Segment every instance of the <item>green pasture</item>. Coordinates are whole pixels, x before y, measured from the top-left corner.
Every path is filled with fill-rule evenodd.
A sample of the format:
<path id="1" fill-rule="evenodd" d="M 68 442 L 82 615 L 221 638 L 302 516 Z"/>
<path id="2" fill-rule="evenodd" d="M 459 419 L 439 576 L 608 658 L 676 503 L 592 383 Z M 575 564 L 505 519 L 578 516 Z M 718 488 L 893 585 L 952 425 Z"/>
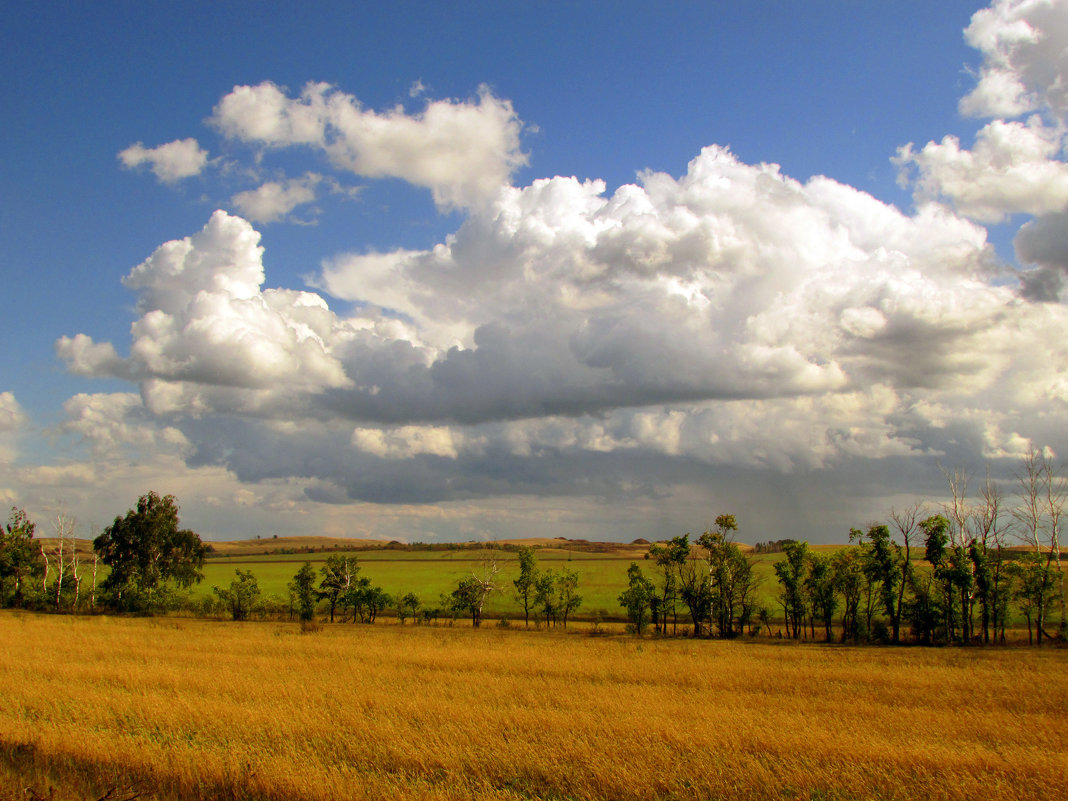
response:
<path id="1" fill-rule="evenodd" d="M 205 579 L 192 590 L 195 596 L 209 595 L 214 586 L 227 587 L 238 569 L 252 571 L 265 595 L 280 598 L 288 597 L 287 585 L 306 560 L 318 569 L 331 554 L 356 557 L 361 577 L 365 576 L 395 597 L 413 591 L 427 607 L 440 606 L 440 596 L 451 592 L 462 578 L 475 574 L 482 576 L 487 559 L 494 560 L 500 570 L 495 580 L 505 591 L 491 595 L 486 608 L 487 615 L 517 617 L 522 611 L 514 596 L 512 581 L 519 576 L 517 557 L 514 552 L 488 549 L 447 551 L 399 551 L 389 550 L 335 551 L 304 554 L 271 554 L 211 558 L 204 566 Z M 606 616 L 617 617 L 623 614 L 617 597 L 627 586 L 627 568 L 636 560 L 648 578 L 659 584 L 660 578 L 656 563 L 627 556 L 539 548 L 537 552 L 538 568 L 545 570 L 571 569 L 579 574 L 579 592 L 583 600 L 578 613 L 580 617 Z M 773 566 L 783 554 L 752 554 L 756 573 L 760 579 L 758 604 L 767 607 L 774 617 L 778 609 L 778 587 Z M 685 608 L 680 604 L 680 623 L 685 617 Z"/>
<path id="2" fill-rule="evenodd" d="M 487 559 L 494 559 L 499 570 L 494 581 L 506 591 L 491 595 L 486 610 L 490 616 L 505 615 L 515 617 L 523 613 L 512 593 L 512 583 L 519 575 L 517 555 L 513 552 L 495 550 L 477 551 L 368 551 L 228 557 L 213 558 L 204 565 L 205 579 L 193 590 L 196 595 L 211 594 L 213 586 L 227 587 L 238 569 L 252 571 L 264 594 L 284 598 L 288 596 L 287 585 L 306 560 L 318 569 L 333 554 L 355 557 L 360 568 L 359 576 L 366 577 L 392 595 L 414 592 L 427 607 L 439 606 L 440 596 L 451 592 L 460 580 L 473 574 L 483 575 Z M 583 599 L 579 612 L 582 617 L 597 615 L 617 616 L 622 613 L 617 598 L 626 586 L 627 568 L 633 559 L 609 555 L 547 550 L 538 552 L 539 569 L 558 570 L 565 567 L 579 573 L 579 592 Z M 642 562 L 643 567 L 653 568 L 648 562 Z"/>

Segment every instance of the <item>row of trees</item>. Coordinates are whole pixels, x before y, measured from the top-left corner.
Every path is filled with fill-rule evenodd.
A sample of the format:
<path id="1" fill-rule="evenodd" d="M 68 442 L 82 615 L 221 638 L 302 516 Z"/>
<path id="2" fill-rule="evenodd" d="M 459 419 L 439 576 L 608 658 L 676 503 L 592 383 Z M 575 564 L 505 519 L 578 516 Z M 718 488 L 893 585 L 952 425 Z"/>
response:
<path id="1" fill-rule="evenodd" d="M 921 503 L 889 514 L 889 524 L 876 523 L 850 532 L 850 540 L 858 546 L 829 554 L 814 552 L 805 542 L 788 539 L 763 544 L 760 552 L 784 554 L 773 566 L 786 638 L 817 638 L 817 628 L 824 640 L 901 642 L 907 631 L 919 642 L 1004 643 L 1010 613 L 1014 608 L 1025 621 L 1031 643 L 1066 637 L 1065 583 L 1060 557 L 1059 529 L 1068 490 L 1048 455 L 1031 450 L 1018 473 L 1018 504 L 1010 509 L 998 486 L 987 477 L 974 500 L 968 496 L 968 475 L 960 470 L 946 473 L 951 500 L 934 514 Z M 693 633 L 728 637 L 770 626 L 770 612 L 756 603 L 757 578 L 751 557 L 731 541 L 737 525 L 733 515 L 723 515 L 692 545 L 687 535 L 651 546 L 647 558 L 656 565 L 654 577 L 648 578 L 637 564 L 630 565 L 627 588 L 618 599 L 638 633 L 650 624 L 660 633 L 676 633 L 679 603 L 688 611 Z"/>
<path id="2" fill-rule="evenodd" d="M 47 547 L 36 535 L 37 527 L 21 509 L 13 508 L 9 520 L 0 532 L 0 604 L 6 606 L 46 608 L 72 611 L 101 605 L 120 611 L 145 612 L 164 607 L 176 589 L 185 589 L 201 579 L 206 547 L 195 532 L 180 528 L 176 498 L 151 492 L 139 498 L 135 508 L 118 518 L 94 539 L 89 588 L 83 586 L 85 556 L 78 550 L 75 536 L 76 520 L 65 513 L 57 514 L 53 521 L 55 541 Z M 97 585 L 102 566 L 107 568 L 106 577 Z"/>
<path id="3" fill-rule="evenodd" d="M 655 578 L 649 579 L 635 562 L 628 568 L 628 583 L 618 600 L 639 635 L 650 623 L 658 634 L 677 634 L 680 604 L 685 607 L 693 636 L 713 635 L 729 639 L 753 628 L 754 622 L 760 611 L 757 606 L 757 592 L 760 581 L 753 568 L 753 561 L 732 539 L 738 527 L 734 515 L 724 514 L 716 518 L 714 528 L 704 533 L 692 545 L 687 534 L 651 546 L 646 557 L 655 565 Z"/>

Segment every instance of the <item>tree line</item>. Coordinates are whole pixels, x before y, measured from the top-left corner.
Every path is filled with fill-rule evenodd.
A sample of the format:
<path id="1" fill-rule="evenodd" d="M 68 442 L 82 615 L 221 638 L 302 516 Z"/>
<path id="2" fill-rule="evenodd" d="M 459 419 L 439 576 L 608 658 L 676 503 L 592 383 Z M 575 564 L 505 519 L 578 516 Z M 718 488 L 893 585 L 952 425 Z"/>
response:
<path id="1" fill-rule="evenodd" d="M 1017 473 L 1016 502 L 1012 507 L 989 475 L 972 499 L 964 471 L 946 472 L 950 501 L 935 510 L 921 503 L 890 512 L 887 520 L 850 530 L 852 546 L 833 553 L 819 553 L 803 541 L 785 538 L 746 551 L 734 541 L 739 524 L 733 514 L 721 514 L 711 528 L 693 540 L 689 533 L 649 545 L 647 572 L 633 562 L 618 601 L 636 634 L 679 635 L 726 638 L 772 632 L 773 619 L 781 637 L 845 642 L 1002 643 L 1011 613 L 1024 618 L 1030 643 L 1064 638 L 1068 618 L 1058 530 L 1068 492 L 1049 455 L 1030 450 Z M 61 513 L 52 521 L 56 536 L 48 547 L 36 536 L 37 525 L 16 508 L 0 532 L 0 605 L 61 611 L 110 610 L 146 614 L 173 608 L 185 590 L 201 580 L 207 548 L 196 533 L 180 527 L 176 498 L 149 492 L 94 539 L 91 558 L 76 548 L 74 518 Z M 199 602 L 201 614 L 229 614 L 235 621 L 269 613 L 311 622 L 320 610 L 330 620 L 372 623 L 386 610 L 402 621 L 467 616 L 480 627 L 490 596 L 510 591 L 522 612 L 525 625 L 565 626 L 582 604 L 577 570 L 539 568 L 533 547 L 516 546 L 519 575 L 507 586 L 499 581 L 498 563 L 490 558 L 431 604 L 410 593 L 391 595 L 362 575 L 356 557 L 334 553 L 318 571 L 307 561 L 288 584 L 288 599 L 266 599 L 251 571 L 236 569 L 233 581 Z M 759 553 L 782 553 L 774 565 L 776 610 L 768 609 L 754 558 Z"/>
<path id="2" fill-rule="evenodd" d="M 786 638 L 899 643 L 909 638 L 918 643 L 1004 643 L 1010 614 L 1015 610 L 1026 624 L 1030 644 L 1065 638 L 1068 621 L 1059 534 L 1068 489 L 1049 456 L 1031 449 L 1017 475 L 1017 504 L 1011 508 L 998 486 L 988 476 L 973 500 L 968 495 L 968 476 L 963 470 L 947 471 L 950 501 L 934 512 L 922 503 L 890 512 L 888 521 L 849 531 L 854 546 L 829 554 L 816 552 L 804 541 L 785 539 L 763 544 L 755 553 L 783 553 L 775 565 L 778 635 Z M 652 545 L 646 557 L 654 566 L 649 577 L 636 562 L 629 567 L 627 588 L 618 597 L 634 630 L 640 634 L 651 625 L 657 634 L 676 634 L 681 607 L 693 636 L 733 637 L 771 631 L 772 612 L 756 600 L 760 580 L 753 568 L 755 558 L 732 541 L 738 524 L 732 514 L 717 516 L 714 527 L 691 543 L 689 534 Z"/>

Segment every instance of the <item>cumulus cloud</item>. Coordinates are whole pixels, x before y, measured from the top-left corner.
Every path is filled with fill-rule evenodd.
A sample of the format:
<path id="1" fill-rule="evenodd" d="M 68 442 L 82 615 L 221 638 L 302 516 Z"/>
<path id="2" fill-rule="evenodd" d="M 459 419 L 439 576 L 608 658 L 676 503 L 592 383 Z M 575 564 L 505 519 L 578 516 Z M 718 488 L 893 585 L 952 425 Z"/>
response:
<path id="1" fill-rule="evenodd" d="M 902 169 L 900 180 L 905 185 L 914 180 L 917 200 L 944 199 L 971 219 L 997 223 L 1014 214 L 1044 215 L 1068 211 L 1068 167 L 1062 159 L 1065 143 L 1065 114 L 1068 109 L 1068 0 L 1000 0 L 975 14 L 965 32 L 966 40 L 983 54 L 976 88 L 960 101 L 960 111 L 969 115 L 998 118 L 981 129 L 971 150 L 962 148 L 958 137 L 946 136 L 940 143 L 930 142 L 919 150 L 912 143 L 900 149 L 895 160 Z M 1027 121 L 1011 120 L 1029 114 Z"/>
<path id="2" fill-rule="evenodd" d="M 283 384 L 294 389 L 345 386 L 349 382 L 331 348 L 346 335 L 333 330 L 337 322 L 320 296 L 302 291 L 260 289 L 264 279 L 259 233 L 245 220 L 217 211 L 202 231 L 190 237 L 165 243 L 124 279 L 125 285 L 139 293 L 138 309 L 142 316 L 131 326 L 132 341 L 128 358 L 119 358 L 110 343 L 96 343 L 85 335 L 61 338 L 56 349 L 76 373 L 92 375 L 107 375 L 145 381 L 160 379 L 256 390 Z"/>
<path id="3" fill-rule="evenodd" d="M 915 167 L 918 172 L 917 197 L 924 199 L 948 198 L 961 213 L 974 219 L 987 222 L 997 222 L 1014 213 L 1038 215 L 1064 211 L 1068 206 L 1068 164 L 1055 158 L 1062 152 L 1063 134 L 1059 128 L 1046 127 L 1036 115 L 1026 123 L 998 121 L 990 123 L 979 132 L 973 150 L 962 149 L 956 136 L 947 136 L 939 143 L 930 142 L 919 151 L 914 151 L 911 145 L 899 149 L 897 162 L 904 167 Z"/>
<path id="4" fill-rule="evenodd" d="M 12 392 L 0 392 L 0 433 L 6 433 L 19 430 L 25 423 L 27 419 L 24 411 Z"/>
<path id="5" fill-rule="evenodd" d="M 166 451 L 180 454 L 189 450 L 188 440 L 176 427 L 158 423 L 145 408 L 139 395 L 130 393 L 94 394 L 81 393 L 72 397 L 63 406 L 68 419 L 59 427 L 59 431 L 76 436 L 88 444 L 93 454 L 98 457 L 113 456 L 130 451 L 156 454 Z"/>
<path id="6" fill-rule="evenodd" d="M 296 208 L 314 202 L 316 198 L 316 186 L 322 181 L 322 176 L 309 172 L 303 178 L 265 182 L 255 189 L 237 193 L 230 199 L 237 210 L 252 222 L 269 223 L 283 219 Z"/>
<path id="7" fill-rule="evenodd" d="M 208 154 L 194 138 L 187 138 L 170 142 L 154 148 L 147 148 L 139 141 L 119 153 L 118 157 L 126 168 L 132 169 L 147 164 L 160 181 L 167 183 L 174 183 L 180 180 L 198 175 L 202 172 L 208 163 Z"/>
<path id="8" fill-rule="evenodd" d="M 963 114 L 987 117 L 1014 117 L 1046 107 L 1059 117 L 1068 109 L 1068 3 L 1063 0 L 998 0 L 989 7 L 976 12 L 965 32 L 967 42 L 982 53 L 983 59 L 976 88 L 960 101 L 960 109 Z"/>
<path id="9" fill-rule="evenodd" d="M 301 145 L 323 150 L 337 167 L 365 177 L 394 177 L 431 190 L 436 203 L 444 208 L 471 207 L 485 202 L 507 185 L 514 170 L 528 162 L 518 143 L 522 125 L 510 102 L 496 98 L 486 86 L 481 88 L 476 99 L 431 101 L 418 114 L 408 114 L 400 107 L 380 113 L 364 108 L 356 98 L 324 83 L 308 83 L 297 97 L 291 98 L 277 85 L 267 82 L 254 86 L 237 86 L 218 102 L 211 121 L 225 136 L 274 148 Z"/>
<path id="10" fill-rule="evenodd" d="M 997 119 L 983 127 L 969 151 L 954 136 L 897 154 L 905 179 L 916 181 L 915 209 L 908 213 L 824 176 L 797 182 L 773 164 L 745 164 L 724 146 L 705 147 L 678 176 L 648 171 L 610 193 L 603 181 L 556 176 L 513 187 L 522 125 L 511 104 L 483 88 L 475 99 L 426 102 L 421 112 L 373 111 L 329 84 L 309 84 L 295 97 L 272 83 L 235 87 L 216 107 L 211 121 L 224 136 L 266 148 L 303 147 L 324 153 L 337 168 L 366 177 L 394 177 L 431 190 L 438 206 L 468 211 L 456 231 L 428 249 L 358 250 L 325 258 L 308 291 L 269 287 L 260 236 L 251 221 L 218 210 L 201 231 L 162 245 L 123 279 L 138 301 L 127 355 L 82 333 L 59 340 L 56 350 L 76 374 L 118 377 L 138 383 L 139 394 L 76 396 L 61 431 L 80 438 L 101 459 L 149 453 L 223 476 L 217 504 L 303 497 L 324 503 L 463 504 L 474 498 L 569 498 L 647 512 L 667 495 L 716 485 L 748 497 L 754 484 L 801 487 L 817 471 L 829 472 L 858 496 L 904 486 L 936 460 L 1011 459 L 1034 443 L 1060 442 L 1068 394 L 1068 309 L 1059 300 L 1068 261 L 1068 191 L 1056 54 L 1061 19 L 1044 11 L 1060 3 L 1001 2 L 975 17 L 967 35 L 985 57 L 976 88 L 961 105 L 970 114 L 1033 115 L 1025 120 Z M 286 218 L 332 180 L 309 172 L 303 178 L 274 180 L 233 196 L 234 207 L 257 224 Z M 1016 237 L 1017 254 L 1030 268 L 1015 274 L 997 260 L 981 222 L 1022 212 L 1037 215 Z M 481 517 L 470 533 L 491 533 L 497 523 Z"/>
<path id="11" fill-rule="evenodd" d="M 1068 403 L 1068 385 L 1051 378 L 1048 357 L 1068 360 L 1068 317 L 1062 308 L 1024 304 L 994 265 L 983 229 L 932 203 L 910 215 L 823 176 L 801 183 L 783 175 L 775 165 L 742 163 L 724 147 L 708 147 L 677 177 L 651 172 L 608 195 L 603 182 L 559 177 L 501 191 L 490 206 L 471 214 L 456 233 L 431 249 L 343 255 L 326 262 L 315 284 L 353 306 L 348 316 L 338 315 L 318 293 L 266 288 L 260 235 L 243 219 L 217 211 L 201 232 L 162 246 L 124 280 L 139 295 L 129 357 L 80 335 L 58 345 L 73 371 L 130 377 L 139 382 L 144 408 L 129 397 L 77 401 L 68 427 L 101 448 L 121 440 L 175 448 L 197 466 L 224 466 L 248 482 L 306 480 L 315 499 L 422 503 L 501 495 L 655 495 L 673 464 L 698 464 L 705 475 L 732 469 L 790 472 L 825 469 L 846 461 L 935 456 L 971 442 L 975 453 L 1007 454 L 1031 434 L 1019 423 L 1030 410 Z M 952 432 L 922 412 L 937 405 L 974 407 L 975 415 Z M 175 431 L 142 432 L 134 422 L 150 412 Z"/>

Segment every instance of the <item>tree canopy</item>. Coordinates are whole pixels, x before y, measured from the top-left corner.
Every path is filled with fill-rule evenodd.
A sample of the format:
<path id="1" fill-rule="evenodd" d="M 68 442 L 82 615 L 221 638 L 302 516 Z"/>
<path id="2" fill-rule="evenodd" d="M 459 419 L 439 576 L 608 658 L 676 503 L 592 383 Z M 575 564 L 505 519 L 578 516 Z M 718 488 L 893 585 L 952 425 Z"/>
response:
<path id="1" fill-rule="evenodd" d="M 119 517 L 94 540 L 93 548 L 110 571 L 103 585 L 105 591 L 119 608 L 134 610 L 150 609 L 160 604 L 171 582 L 184 589 L 201 580 L 206 548 L 195 532 L 180 528 L 177 501 L 173 495 L 161 496 L 153 491 L 139 498 L 136 508 Z"/>

